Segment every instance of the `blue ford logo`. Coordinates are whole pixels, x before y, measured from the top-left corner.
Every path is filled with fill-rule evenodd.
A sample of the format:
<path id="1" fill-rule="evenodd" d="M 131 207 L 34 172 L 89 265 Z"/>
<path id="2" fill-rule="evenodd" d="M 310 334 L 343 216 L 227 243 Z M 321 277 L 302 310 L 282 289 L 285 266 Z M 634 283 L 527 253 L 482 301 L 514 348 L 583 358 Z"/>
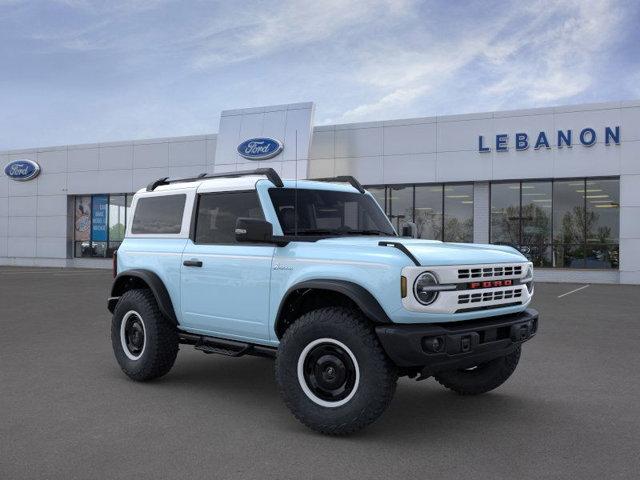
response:
<path id="1" fill-rule="evenodd" d="M 283 146 L 280 141 L 270 138 L 255 138 L 244 141 L 237 148 L 238 153 L 244 158 L 252 160 L 265 160 L 276 156 L 283 150 Z"/>
<path id="2" fill-rule="evenodd" d="M 26 181 L 37 177 L 40 172 L 40 168 L 39 164 L 31 160 L 25 159 L 13 161 L 6 165 L 4 171 L 7 176 L 13 180 L 20 181 Z"/>

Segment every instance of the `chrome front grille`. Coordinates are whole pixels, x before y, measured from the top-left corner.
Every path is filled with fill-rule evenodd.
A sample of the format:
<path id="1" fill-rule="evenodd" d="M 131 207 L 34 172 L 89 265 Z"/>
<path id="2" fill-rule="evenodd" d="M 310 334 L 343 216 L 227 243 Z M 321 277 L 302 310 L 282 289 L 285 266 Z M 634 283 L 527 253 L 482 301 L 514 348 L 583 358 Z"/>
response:
<path id="1" fill-rule="evenodd" d="M 517 277 L 521 276 L 523 267 L 520 265 L 512 265 L 508 266 L 500 266 L 486 267 L 468 268 L 458 269 L 458 279 L 480 279 L 500 277 Z"/>
<path id="2" fill-rule="evenodd" d="M 479 303 L 515 299 L 520 299 L 522 296 L 522 288 L 515 288 L 517 289 L 512 289 L 493 291 L 467 293 L 458 295 L 458 304 Z"/>

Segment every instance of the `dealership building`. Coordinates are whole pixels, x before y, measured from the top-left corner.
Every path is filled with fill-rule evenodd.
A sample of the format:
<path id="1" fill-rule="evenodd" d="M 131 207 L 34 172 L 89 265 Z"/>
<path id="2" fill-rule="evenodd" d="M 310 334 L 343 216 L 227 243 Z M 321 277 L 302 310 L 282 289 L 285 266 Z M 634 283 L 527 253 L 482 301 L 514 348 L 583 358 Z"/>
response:
<path id="1" fill-rule="evenodd" d="M 536 279 L 548 281 L 640 284 L 640 100 L 608 103 L 315 126 L 313 102 L 223 111 L 216 134 L 24 149 L 0 152 L 0 265 L 83 267 L 109 267 L 111 255 L 123 239 L 133 192 L 162 177 L 176 178 L 268 167 L 274 167 L 283 178 L 320 178 L 352 174 L 374 194 L 398 231 L 407 222 L 415 223 L 419 237 L 446 241 L 506 244 L 519 248 L 537 267 Z M 266 139 L 279 147 L 270 159 L 252 160 L 238 146 Z"/>

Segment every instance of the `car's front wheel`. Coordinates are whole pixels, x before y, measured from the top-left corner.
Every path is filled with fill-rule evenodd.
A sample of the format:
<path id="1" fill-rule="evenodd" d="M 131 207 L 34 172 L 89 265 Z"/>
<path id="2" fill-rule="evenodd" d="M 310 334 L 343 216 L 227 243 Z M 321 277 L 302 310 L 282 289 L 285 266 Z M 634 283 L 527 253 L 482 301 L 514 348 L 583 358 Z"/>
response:
<path id="1" fill-rule="evenodd" d="M 385 410 L 393 397 L 397 380 L 397 372 L 382 349 L 373 330 L 359 312 L 339 307 L 328 307 L 309 312 L 297 320 L 285 333 L 280 344 L 276 361 L 276 379 L 282 396 L 287 406 L 302 423 L 313 429 L 322 433 L 337 435 L 352 433 L 375 421 Z"/>
<path id="2" fill-rule="evenodd" d="M 117 362 L 125 374 L 136 381 L 145 381 L 160 377 L 169 372 L 175 361 L 179 347 L 178 332 L 161 313 L 151 291 L 144 289 L 134 289 L 126 292 L 121 296 L 115 308 L 112 320 L 111 333 L 112 345 Z"/>

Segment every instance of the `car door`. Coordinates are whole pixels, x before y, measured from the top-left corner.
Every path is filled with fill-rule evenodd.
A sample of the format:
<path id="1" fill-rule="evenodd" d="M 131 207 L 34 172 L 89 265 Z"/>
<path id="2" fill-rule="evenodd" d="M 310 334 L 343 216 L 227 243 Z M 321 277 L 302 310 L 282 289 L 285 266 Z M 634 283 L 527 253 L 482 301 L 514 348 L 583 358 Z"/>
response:
<path id="1" fill-rule="evenodd" d="M 181 272 L 181 304 L 184 329 L 222 337 L 251 340 L 268 340 L 269 296 L 271 265 L 275 247 L 271 245 L 237 243 L 235 237 L 235 226 L 237 217 L 264 218 L 256 190 L 245 191 L 198 193 L 194 230 L 183 252 Z"/>

